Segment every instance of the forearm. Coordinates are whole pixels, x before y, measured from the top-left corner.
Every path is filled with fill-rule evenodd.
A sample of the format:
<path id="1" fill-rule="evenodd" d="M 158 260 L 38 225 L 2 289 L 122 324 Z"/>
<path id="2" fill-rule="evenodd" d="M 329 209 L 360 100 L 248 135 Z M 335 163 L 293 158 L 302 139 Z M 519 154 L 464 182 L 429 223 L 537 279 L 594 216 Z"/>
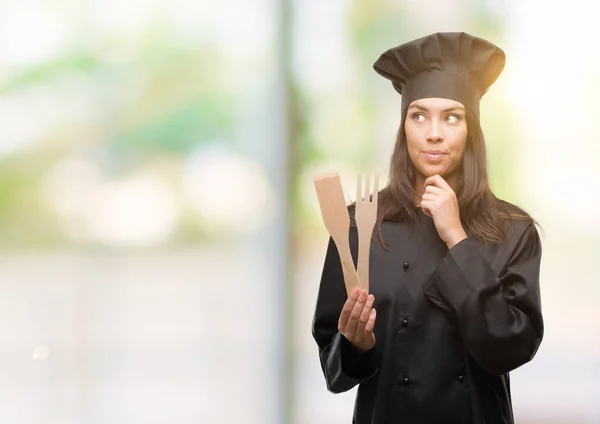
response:
<path id="1" fill-rule="evenodd" d="M 444 300 L 457 317 L 461 335 L 467 350 L 481 366 L 489 372 L 495 374 L 507 373 L 532 359 L 540 345 L 543 335 L 543 322 L 539 297 L 539 255 L 534 255 L 530 258 L 512 267 L 499 279 L 476 247 L 469 239 L 465 239 L 454 246 L 438 267 L 432 278 L 430 294 L 434 292 Z"/>

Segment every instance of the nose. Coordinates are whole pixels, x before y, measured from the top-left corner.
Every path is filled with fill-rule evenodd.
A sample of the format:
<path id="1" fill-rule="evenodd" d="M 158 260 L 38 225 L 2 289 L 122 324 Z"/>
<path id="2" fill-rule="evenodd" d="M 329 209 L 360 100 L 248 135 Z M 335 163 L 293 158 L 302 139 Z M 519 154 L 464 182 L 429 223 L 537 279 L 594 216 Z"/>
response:
<path id="1" fill-rule="evenodd" d="M 444 137 L 444 136 L 441 130 L 441 126 L 438 120 L 432 120 L 427 132 L 426 137 L 427 141 L 432 142 L 439 142 L 443 141 Z"/>

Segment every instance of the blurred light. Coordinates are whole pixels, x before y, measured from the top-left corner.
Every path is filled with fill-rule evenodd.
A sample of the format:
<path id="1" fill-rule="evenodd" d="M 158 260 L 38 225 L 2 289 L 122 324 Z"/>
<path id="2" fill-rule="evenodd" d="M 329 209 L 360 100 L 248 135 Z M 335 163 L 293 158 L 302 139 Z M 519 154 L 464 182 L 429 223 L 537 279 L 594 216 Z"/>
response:
<path id="1" fill-rule="evenodd" d="M 83 208 L 90 203 L 92 197 L 102 182 L 102 177 L 101 172 L 95 164 L 82 158 L 74 157 L 67 157 L 54 165 L 44 183 L 44 195 L 47 201 L 55 211 L 69 219 L 74 218 L 84 213 Z"/>
<path id="2" fill-rule="evenodd" d="M 32 359 L 42 361 L 46 360 L 49 356 L 50 352 L 48 347 L 44 345 L 39 345 L 35 347 L 32 355 Z"/>
<path id="3" fill-rule="evenodd" d="M 47 60 L 57 55 L 65 43 L 62 31 L 64 27 L 56 15 L 49 10 L 34 6 L 26 2 L 18 3 L 14 2 L 10 8 L 3 10 L 0 19 L 0 54 L 4 62 L 16 66 L 27 65 Z"/>
<path id="4" fill-rule="evenodd" d="M 219 60 L 214 64 L 214 76 L 211 83 L 216 87 L 221 87 L 222 92 L 236 93 L 237 96 L 257 85 L 267 82 L 256 75 L 268 75 L 273 71 L 270 57 L 275 37 L 275 26 L 272 19 L 276 10 L 268 0 L 238 1 L 226 0 L 214 3 L 210 12 L 212 20 L 212 39 L 210 43 L 218 55 Z"/>
<path id="5" fill-rule="evenodd" d="M 215 10 L 222 2 L 216 3 L 216 2 L 192 0 L 170 0 L 168 9 L 163 11 L 165 16 L 170 20 L 174 29 L 180 37 L 184 39 L 188 42 L 199 41 L 210 42 L 217 28 L 219 21 L 214 19 Z"/>
<path id="6" fill-rule="evenodd" d="M 310 0 L 303 2 L 302 7 L 297 8 L 294 28 L 297 52 L 294 56 L 294 67 L 296 76 L 307 90 L 318 92 L 331 91 L 351 85 L 356 65 L 348 36 L 347 20 L 339 18 L 344 15 L 349 7 L 348 2 L 343 0 L 333 0 L 327 1 Z"/>
<path id="7" fill-rule="evenodd" d="M 51 90 L 40 86 L 10 95 L 6 95 L 0 98 L 0 141 L 0 155 L 8 155 L 22 150 L 43 141 L 47 137 L 58 118 L 60 109 Z"/>
<path id="8" fill-rule="evenodd" d="M 223 230 L 241 233 L 250 232 L 256 229 L 272 216 L 274 204 L 272 190 L 268 183 L 264 172 L 257 163 L 247 158 L 223 153 L 216 152 L 196 155 L 185 164 L 184 183 L 185 193 L 192 204 L 207 222 L 207 228 L 215 234 Z"/>
<path id="9" fill-rule="evenodd" d="M 246 1 L 242 2 L 229 0 L 223 0 L 213 5 L 213 10 L 215 26 L 215 47 L 220 54 L 234 60 L 255 59 L 258 53 L 266 52 L 269 46 L 272 25 L 270 25 L 272 6 L 270 2 L 263 0 Z M 236 70 L 237 77 L 243 77 L 247 73 Z"/>
<path id="10" fill-rule="evenodd" d="M 600 151 L 595 129 L 596 123 L 589 111 L 595 106 L 595 97 L 600 94 L 597 88 L 597 75 L 600 70 L 600 55 L 587 53 L 595 49 L 594 42 L 600 34 L 599 25 L 589 25 L 585 22 L 595 15 L 590 4 L 582 0 L 574 0 L 571 4 L 577 12 L 564 19 L 564 8 L 559 4 L 536 1 L 515 3 L 514 24 L 508 33 L 509 41 L 507 71 L 509 94 L 518 113 L 520 135 L 525 140 L 517 157 L 521 163 L 522 175 L 528 181 L 521 189 L 531 205 L 540 205 L 538 215 L 547 214 L 547 218 L 558 219 L 563 222 L 562 231 L 574 231 L 579 234 L 600 235 L 600 227 L 597 223 L 597 217 L 600 210 L 600 199 L 596 196 L 588 196 L 597 186 L 598 155 Z M 544 19 L 529 20 L 543 9 Z M 555 22 L 560 22 L 561 31 L 556 31 Z"/>
<path id="11" fill-rule="evenodd" d="M 87 3 L 89 3 L 90 9 L 86 16 L 91 19 L 95 26 L 98 25 L 96 31 L 105 35 L 118 36 L 123 40 L 129 40 L 134 41 L 142 32 L 144 25 L 148 24 L 156 13 L 156 6 L 149 4 L 147 0 L 115 0 L 111 1 L 101 0 L 92 0 Z M 117 7 L 119 11 L 116 14 Z"/>
<path id="12" fill-rule="evenodd" d="M 146 170 L 126 179 L 115 181 L 103 181 L 98 168 L 84 159 L 72 157 L 60 162 L 53 168 L 46 181 L 44 189 L 46 198 L 51 207 L 62 216 L 68 233 L 77 241 L 97 241 L 113 245 L 145 245 L 159 243 L 168 237 L 173 231 L 179 215 L 180 209 L 172 190 L 159 174 L 151 170 Z"/>
<path id="13" fill-rule="evenodd" d="M 144 172 L 122 181 L 116 181 L 103 184 L 90 200 L 90 204 L 85 208 L 85 220 L 89 234 L 93 239 L 113 245 L 145 245 L 159 243 L 168 237 L 172 232 L 175 226 L 179 212 L 178 206 L 170 188 L 162 178 L 149 172 Z"/>

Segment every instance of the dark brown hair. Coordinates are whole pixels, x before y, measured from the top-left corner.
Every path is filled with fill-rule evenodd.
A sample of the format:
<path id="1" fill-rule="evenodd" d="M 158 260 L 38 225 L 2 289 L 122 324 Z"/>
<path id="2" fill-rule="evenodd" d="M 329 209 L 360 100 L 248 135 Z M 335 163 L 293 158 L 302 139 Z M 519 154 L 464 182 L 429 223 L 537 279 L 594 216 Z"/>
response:
<path id="1" fill-rule="evenodd" d="M 485 140 L 477 117 L 465 107 L 467 126 L 467 139 L 461 167 L 456 171 L 463 174 L 459 177 L 459 186 L 456 192 L 461 220 L 466 231 L 470 231 L 478 239 L 488 242 L 503 242 L 506 238 L 506 231 L 502 220 L 508 219 L 532 221 L 537 224 L 530 215 L 520 208 L 496 197 L 489 186 Z M 415 193 L 416 170 L 408 154 L 404 127 L 406 119 L 406 110 L 402 116 L 401 123 L 391 160 L 389 182 L 379 193 L 377 221 L 376 225 L 381 245 L 386 247 L 382 232 L 382 221 L 410 222 L 414 223 L 419 213 L 414 205 Z"/>

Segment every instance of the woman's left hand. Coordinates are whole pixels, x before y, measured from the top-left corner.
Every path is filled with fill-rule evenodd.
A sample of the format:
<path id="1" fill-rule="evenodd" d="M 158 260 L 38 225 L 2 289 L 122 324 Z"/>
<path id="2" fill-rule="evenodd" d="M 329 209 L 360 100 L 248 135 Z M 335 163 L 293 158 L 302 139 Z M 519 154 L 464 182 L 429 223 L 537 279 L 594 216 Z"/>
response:
<path id="1" fill-rule="evenodd" d="M 467 237 L 460 219 L 459 208 L 457 198 L 455 193 L 448 183 L 439 175 L 435 175 L 426 179 L 424 185 L 425 189 L 421 203 L 421 208 L 428 216 L 432 217 L 440 238 L 446 243 L 449 249 Z"/>

